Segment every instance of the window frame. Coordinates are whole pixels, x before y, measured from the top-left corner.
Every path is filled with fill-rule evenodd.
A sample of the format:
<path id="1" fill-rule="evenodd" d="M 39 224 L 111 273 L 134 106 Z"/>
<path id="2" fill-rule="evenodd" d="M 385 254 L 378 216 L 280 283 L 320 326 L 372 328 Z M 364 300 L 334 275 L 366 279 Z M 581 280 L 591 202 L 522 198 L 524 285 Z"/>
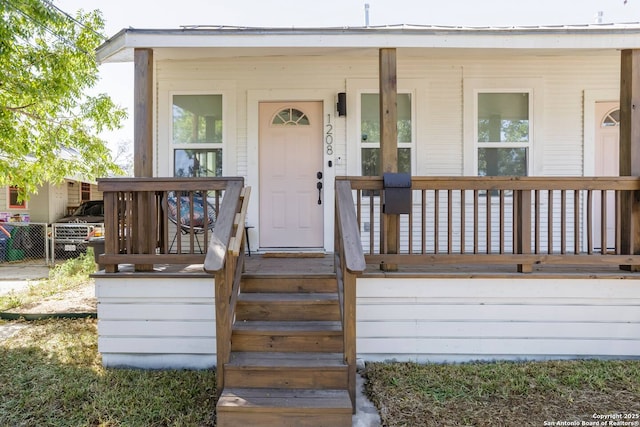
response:
<path id="1" fill-rule="evenodd" d="M 220 176 L 224 176 L 227 161 L 225 161 L 227 148 L 229 120 L 227 118 L 228 114 L 227 101 L 228 96 L 224 91 L 210 90 L 202 91 L 168 91 L 168 134 L 169 154 L 168 158 L 169 162 L 169 172 L 170 176 L 175 177 L 175 154 L 176 150 L 212 150 L 217 149 L 221 150 L 221 158 L 222 168 Z M 205 96 L 212 95 L 221 97 L 222 125 L 221 142 L 193 142 L 189 143 L 185 142 L 177 143 L 174 140 L 174 127 L 173 114 L 174 96 Z"/>
<path id="2" fill-rule="evenodd" d="M 16 205 L 11 203 L 12 198 L 11 197 L 13 192 L 17 193 L 19 191 L 19 187 L 10 185 L 8 186 L 7 187 L 7 205 L 9 209 L 20 210 L 27 210 L 28 208 L 28 204 L 26 200 L 22 200 L 22 205 Z"/>
<path id="3" fill-rule="evenodd" d="M 543 85 L 542 79 L 535 78 L 491 79 L 482 79 L 470 78 L 464 80 L 464 149 L 463 156 L 465 176 L 478 176 L 478 152 L 480 148 L 527 148 L 527 176 L 535 176 L 541 174 L 539 162 L 541 145 L 538 130 L 542 128 Z M 529 140 L 525 142 L 479 142 L 478 115 L 479 110 L 478 99 L 480 93 L 527 93 L 529 98 Z"/>
<path id="4" fill-rule="evenodd" d="M 411 90 L 397 89 L 397 95 L 410 95 L 411 121 L 411 142 L 398 142 L 397 149 L 410 149 L 410 173 L 415 175 L 416 167 L 416 149 L 417 139 L 416 90 Z M 374 94 L 379 95 L 379 89 L 369 88 L 364 88 L 357 91 L 356 108 L 357 117 L 356 121 L 357 125 L 358 144 L 357 153 L 357 166 L 359 176 L 363 176 L 362 163 L 362 149 L 365 148 L 371 149 L 376 148 L 380 149 L 380 141 L 374 142 L 366 142 L 362 141 L 362 94 Z"/>
<path id="5" fill-rule="evenodd" d="M 90 201 L 91 199 L 91 183 L 81 182 L 80 185 L 80 198 L 81 202 L 86 201 Z M 86 200 L 84 197 L 85 193 L 87 196 Z M 85 187 L 87 187 L 86 191 Z"/>

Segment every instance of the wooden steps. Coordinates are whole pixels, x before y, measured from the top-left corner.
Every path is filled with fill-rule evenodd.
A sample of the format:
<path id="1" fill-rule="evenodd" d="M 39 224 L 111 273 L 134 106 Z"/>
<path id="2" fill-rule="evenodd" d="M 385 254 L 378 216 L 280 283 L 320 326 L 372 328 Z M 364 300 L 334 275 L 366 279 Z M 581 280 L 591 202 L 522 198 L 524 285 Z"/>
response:
<path id="1" fill-rule="evenodd" d="M 218 427 L 241 426 L 285 426 L 316 427 L 321 426 L 344 427 L 351 426 L 353 409 L 348 391 L 348 366 L 344 363 L 343 336 L 336 281 L 331 275 L 298 275 L 294 276 L 255 276 L 243 277 L 236 309 L 236 320 L 232 330 L 230 359 L 224 370 L 224 389 L 217 403 L 217 423 Z"/>
<path id="2" fill-rule="evenodd" d="M 287 427 L 335 427 L 352 425 L 352 410 L 348 392 L 344 390 L 310 390 L 284 389 L 226 388 L 218 402 L 217 426 L 222 427 L 276 426 Z"/>
<path id="3" fill-rule="evenodd" d="M 342 354 L 329 354 L 333 357 L 320 358 L 313 354 L 275 353 L 271 355 L 262 352 L 251 355 L 244 353 L 232 353 L 232 358 L 226 366 L 225 380 L 237 387 L 250 388 L 290 388 L 303 389 L 307 388 L 330 389 L 342 389 L 347 387 L 347 369 L 342 360 Z"/>
<path id="4" fill-rule="evenodd" d="M 340 314 L 337 295 L 325 293 L 246 293 L 242 292 L 239 297 L 236 312 L 236 323 L 247 320 L 264 321 L 340 321 Z"/>

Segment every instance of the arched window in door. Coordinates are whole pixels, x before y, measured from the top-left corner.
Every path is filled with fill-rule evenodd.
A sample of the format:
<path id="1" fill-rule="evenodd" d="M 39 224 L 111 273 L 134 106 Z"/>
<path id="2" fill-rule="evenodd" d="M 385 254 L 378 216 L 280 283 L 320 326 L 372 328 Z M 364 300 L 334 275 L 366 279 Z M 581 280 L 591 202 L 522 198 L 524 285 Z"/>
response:
<path id="1" fill-rule="evenodd" d="M 297 126 L 301 125 L 306 126 L 310 125 L 309 119 L 305 113 L 297 109 L 293 108 L 284 108 L 275 115 L 272 120 L 272 125 L 280 125 Z"/>
<path id="2" fill-rule="evenodd" d="M 620 125 L 620 110 L 619 108 L 615 108 L 605 115 L 605 116 L 601 123 L 601 127 L 605 128 L 606 127 L 619 127 Z"/>

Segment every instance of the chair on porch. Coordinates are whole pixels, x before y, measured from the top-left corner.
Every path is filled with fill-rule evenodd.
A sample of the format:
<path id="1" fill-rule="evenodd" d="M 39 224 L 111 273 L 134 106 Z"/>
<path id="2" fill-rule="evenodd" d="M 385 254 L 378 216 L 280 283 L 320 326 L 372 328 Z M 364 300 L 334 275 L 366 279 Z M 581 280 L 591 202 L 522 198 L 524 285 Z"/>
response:
<path id="1" fill-rule="evenodd" d="M 168 214 L 169 221 L 176 225 L 177 229 L 169 248 L 169 253 L 171 253 L 179 232 L 185 235 L 195 234 L 195 240 L 201 253 L 204 253 L 201 245 L 198 236 L 214 229 L 217 216 L 217 212 L 215 206 L 204 197 L 195 194 L 191 197 L 186 195 L 178 196 L 174 193 L 169 193 L 167 198 Z"/>

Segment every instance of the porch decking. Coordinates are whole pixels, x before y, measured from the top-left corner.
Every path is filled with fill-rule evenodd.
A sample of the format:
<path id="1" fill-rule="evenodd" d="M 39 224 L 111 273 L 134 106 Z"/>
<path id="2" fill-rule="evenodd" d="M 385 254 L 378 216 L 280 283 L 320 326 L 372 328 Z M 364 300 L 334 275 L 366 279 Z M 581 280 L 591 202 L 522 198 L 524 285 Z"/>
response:
<path id="1" fill-rule="evenodd" d="M 631 272 L 612 265 L 554 265 L 544 264 L 534 265 L 531 273 L 524 274 L 517 271 L 517 267 L 512 264 L 465 264 L 401 265 L 396 272 L 383 272 L 377 264 L 368 264 L 362 276 L 371 278 L 382 277 L 451 278 L 495 278 L 516 277 L 520 279 L 553 278 L 596 279 L 600 278 L 640 280 L 640 272 Z M 325 254 L 320 257 L 272 257 L 252 252 L 251 257 L 245 257 L 245 275 L 262 274 L 270 275 L 285 274 L 334 274 L 334 254 Z M 213 277 L 203 270 L 202 264 L 159 264 L 150 272 L 135 272 L 132 265 L 121 265 L 118 273 L 98 273 L 101 277 L 171 277 L 178 278 Z"/>

